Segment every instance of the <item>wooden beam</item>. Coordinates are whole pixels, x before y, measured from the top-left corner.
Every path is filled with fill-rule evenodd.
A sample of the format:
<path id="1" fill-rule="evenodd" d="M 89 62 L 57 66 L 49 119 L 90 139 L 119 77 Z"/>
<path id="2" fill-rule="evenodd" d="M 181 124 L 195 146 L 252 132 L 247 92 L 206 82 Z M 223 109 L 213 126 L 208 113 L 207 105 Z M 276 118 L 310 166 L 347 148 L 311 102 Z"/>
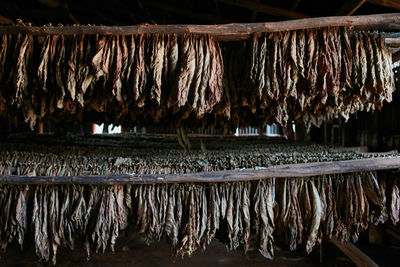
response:
<path id="1" fill-rule="evenodd" d="M 175 183 L 208 182 L 228 182 L 249 181 L 270 178 L 297 178 L 334 174 L 360 172 L 380 170 L 396 169 L 400 168 L 400 157 L 395 157 L 391 158 L 374 158 L 328 162 L 322 162 L 282 165 L 273 166 L 263 169 L 249 169 L 221 171 L 205 172 L 185 174 L 145 174 L 141 175 L 137 174 L 98 175 L 59 176 L 29 176 L 7 175 L 0 175 L 0 184 L 103 184 L 107 185 L 122 184 L 142 184 Z"/>
<path id="2" fill-rule="evenodd" d="M 378 265 L 370 258 L 355 246 L 355 245 L 348 241 L 342 243 L 337 237 L 333 236 L 332 236 L 331 240 L 333 244 L 339 248 L 339 249 L 351 259 L 356 266 L 361 266 L 378 267 Z"/>
<path id="3" fill-rule="evenodd" d="M 275 32 L 313 28 L 343 26 L 352 29 L 361 30 L 366 29 L 370 30 L 375 29 L 383 30 L 388 29 L 395 29 L 400 30 L 400 13 L 392 13 L 388 14 L 369 15 L 359 16 L 343 16 L 312 18 L 277 22 L 257 23 L 238 23 L 215 25 L 156 25 L 144 24 L 133 26 L 64 26 L 62 27 L 48 26 L 37 27 L 33 26 L 0 26 L 0 35 L 5 33 L 12 34 L 51 35 L 99 34 L 100 35 L 118 35 L 149 34 L 159 33 L 166 34 L 208 34 L 213 35 L 219 40 L 230 40 L 228 41 L 242 40 L 248 38 L 251 34 L 267 32 Z"/>
<path id="4" fill-rule="evenodd" d="M 217 1 L 225 4 L 239 7 L 244 8 L 262 13 L 270 15 L 277 17 L 288 18 L 296 19 L 303 18 L 308 18 L 311 16 L 304 14 L 303 14 L 290 10 L 284 9 L 277 7 L 271 6 L 257 2 L 248 0 L 217 0 Z"/>
<path id="5" fill-rule="evenodd" d="M 368 2 L 376 5 L 383 6 L 400 10 L 400 2 L 397 0 L 368 0 Z"/>
<path id="6" fill-rule="evenodd" d="M 344 2 L 344 3 L 338 10 L 335 14 L 338 15 L 343 15 L 350 16 L 356 12 L 366 1 L 367 0 L 348 0 Z"/>

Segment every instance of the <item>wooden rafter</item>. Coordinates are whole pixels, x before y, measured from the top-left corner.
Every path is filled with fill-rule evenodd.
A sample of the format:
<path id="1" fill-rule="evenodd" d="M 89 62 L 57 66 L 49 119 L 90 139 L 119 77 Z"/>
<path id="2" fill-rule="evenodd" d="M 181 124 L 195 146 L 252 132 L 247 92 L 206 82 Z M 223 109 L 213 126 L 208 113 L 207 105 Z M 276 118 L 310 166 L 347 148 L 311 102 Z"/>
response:
<path id="1" fill-rule="evenodd" d="M 156 25 L 144 24 L 133 26 L 65 26 L 61 27 L 45 26 L 41 27 L 27 26 L 0 26 L 0 35 L 5 33 L 12 34 L 51 35 L 65 35 L 88 34 L 113 35 L 152 34 L 156 33 L 161 34 L 207 34 L 214 35 L 217 40 L 227 40 L 232 41 L 245 39 L 256 33 L 285 31 L 325 27 L 334 27 L 343 26 L 351 29 L 364 30 L 366 29 L 371 30 L 400 30 L 400 13 L 385 14 L 358 16 L 342 16 L 330 17 L 310 18 L 277 22 L 257 23 L 238 23 L 215 25 Z"/>
<path id="2" fill-rule="evenodd" d="M 368 2 L 376 5 L 383 6 L 400 10 L 400 1 L 396 0 L 367 0 Z"/>
<path id="3" fill-rule="evenodd" d="M 367 0 L 347 0 L 349 1 L 345 1 L 343 5 L 340 7 L 336 13 L 336 15 L 344 15 L 349 16 L 354 14 L 366 1 Z"/>
<path id="4" fill-rule="evenodd" d="M 105 175 L 90 175 L 68 176 L 28 176 L 6 175 L 0 175 L 0 184 L 104 184 L 108 185 L 119 184 L 147 184 L 170 183 L 203 182 L 230 182 L 258 180 L 268 178 L 308 177 L 334 174 L 381 170 L 396 169 L 400 168 L 400 157 L 395 157 L 391 158 L 374 158 L 351 160 L 328 162 L 321 162 L 283 165 L 274 166 L 263 169 L 252 169 L 205 172 L 185 174 L 145 174 L 141 175 L 131 174 Z"/>
<path id="5" fill-rule="evenodd" d="M 271 6 L 254 1 L 246 0 L 217 0 L 217 1 L 228 5 L 237 6 L 243 8 L 244 8 L 266 14 L 284 18 L 291 18 L 295 19 L 302 18 L 309 18 L 310 16 L 293 11 L 277 7 Z"/>

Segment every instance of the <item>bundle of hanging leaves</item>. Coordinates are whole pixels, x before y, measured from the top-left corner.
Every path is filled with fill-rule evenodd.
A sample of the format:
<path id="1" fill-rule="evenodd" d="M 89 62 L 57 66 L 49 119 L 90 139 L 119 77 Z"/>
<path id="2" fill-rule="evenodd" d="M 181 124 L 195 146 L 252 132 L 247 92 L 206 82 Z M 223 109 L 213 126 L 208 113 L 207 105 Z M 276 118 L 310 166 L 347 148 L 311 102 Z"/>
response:
<path id="1" fill-rule="evenodd" d="M 329 28 L 263 34 L 261 37 L 254 37 L 252 41 L 245 44 L 237 43 L 226 51 L 225 69 L 227 93 L 232 103 L 238 103 L 230 114 L 241 125 L 247 125 L 245 121 L 261 120 L 269 124 L 276 123 L 284 125 L 291 120 L 302 121 L 319 126 L 324 119 L 342 116 L 346 121 L 350 114 L 363 110 L 370 111 L 381 108 L 384 101 L 391 102 L 394 85 L 392 59 L 390 51 L 385 47 L 383 39 L 376 33 L 346 31 L 345 29 Z M 245 72 L 245 76 L 240 75 Z"/>
<path id="2" fill-rule="evenodd" d="M 188 255 L 200 249 L 204 250 L 213 238 L 217 238 L 226 244 L 229 250 L 256 248 L 267 258 L 273 258 L 275 245 L 292 250 L 302 247 L 309 253 L 315 245 L 335 235 L 341 239 L 357 241 L 360 231 L 367 229 L 370 223 L 383 223 L 390 217 L 393 224 L 398 224 L 400 211 L 399 177 L 386 173 L 364 172 L 305 178 L 283 178 L 244 182 L 177 184 L 123 185 L 107 186 L 65 185 L 0 185 L 0 241 L 4 250 L 8 243 L 18 242 L 22 249 L 27 246 L 24 242 L 27 236 L 31 236 L 39 259 L 56 263 L 56 254 L 59 247 L 70 247 L 72 250 L 77 243 L 82 243 L 88 257 L 93 252 L 104 252 L 107 248 L 113 251 L 121 230 L 138 231 L 148 243 L 166 238 L 172 244 L 174 257 Z"/>
<path id="3" fill-rule="evenodd" d="M 346 119 L 357 110 L 373 110 L 382 106 L 383 101 L 390 101 L 394 89 L 391 54 L 386 48 L 382 37 L 377 33 L 349 31 L 345 28 L 325 28 L 261 34 L 248 41 L 219 43 L 212 36 L 160 34 L 116 36 L 84 35 L 54 35 L 42 36 L 2 34 L 0 44 L 0 116 L 7 117 L 16 122 L 23 120 L 32 127 L 39 121 L 62 121 L 69 120 L 103 122 L 126 125 L 182 125 L 201 127 L 209 125 L 236 127 L 240 125 L 262 126 L 274 122 L 284 125 L 290 120 L 309 122 L 319 125 L 324 118 L 341 115 Z"/>

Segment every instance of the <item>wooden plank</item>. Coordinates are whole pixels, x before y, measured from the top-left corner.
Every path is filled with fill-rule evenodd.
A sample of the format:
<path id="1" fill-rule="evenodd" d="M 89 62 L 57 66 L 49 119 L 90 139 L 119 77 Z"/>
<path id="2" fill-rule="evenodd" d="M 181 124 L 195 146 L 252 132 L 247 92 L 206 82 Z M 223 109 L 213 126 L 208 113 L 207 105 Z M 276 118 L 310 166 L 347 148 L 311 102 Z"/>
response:
<path id="1" fill-rule="evenodd" d="M 0 175 L 0 184 L 104 184 L 108 185 L 119 184 L 146 184 L 169 183 L 208 182 L 228 182 L 247 181 L 271 178 L 304 177 L 327 175 L 331 174 L 348 173 L 366 171 L 395 169 L 400 168 L 400 157 L 394 157 L 392 158 L 374 158 L 351 160 L 328 162 L 322 162 L 282 165 L 273 166 L 263 169 L 249 169 L 207 172 L 184 174 L 145 174 L 141 175 L 137 174 L 99 175 L 59 176 L 28 176 L 6 175 Z"/>
<path id="2" fill-rule="evenodd" d="M 225 4 L 239 7 L 251 10 L 270 15 L 277 17 L 288 18 L 292 18 L 296 19 L 303 18 L 309 18 L 310 16 L 308 15 L 299 13 L 294 11 L 281 8 L 268 5 L 253 1 L 247 0 L 217 0 L 217 1 Z"/>
<path id="3" fill-rule="evenodd" d="M 378 265 L 370 258 L 360 250 L 353 244 L 350 242 L 344 242 L 342 243 L 337 237 L 333 236 L 332 236 L 331 240 L 334 245 L 336 246 L 353 261 L 355 265 L 360 266 L 378 267 Z"/>
<path id="4" fill-rule="evenodd" d="M 356 12 L 366 1 L 367 0 L 347 0 L 349 1 L 345 1 L 343 5 L 340 7 L 336 13 L 336 15 L 343 15 L 350 16 Z"/>
<path id="5" fill-rule="evenodd" d="M 313 18 L 276 22 L 256 23 L 238 23 L 214 25 L 156 25 L 144 24 L 133 26 L 64 26 L 60 27 L 50 26 L 44 26 L 40 27 L 32 26 L 0 26 L 0 34 L 8 33 L 13 34 L 50 35 L 65 35 L 88 34 L 111 35 L 153 34 L 155 33 L 172 34 L 207 34 L 214 35 L 217 39 L 234 41 L 235 40 L 242 40 L 249 37 L 251 34 L 267 32 L 275 32 L 304 29 L 341 26 L 349 27 L 356 30 L 400 30 L 400 13 L 392 13 L 390 14 L 385 14 L 358 16 L 341 16 Z"/>

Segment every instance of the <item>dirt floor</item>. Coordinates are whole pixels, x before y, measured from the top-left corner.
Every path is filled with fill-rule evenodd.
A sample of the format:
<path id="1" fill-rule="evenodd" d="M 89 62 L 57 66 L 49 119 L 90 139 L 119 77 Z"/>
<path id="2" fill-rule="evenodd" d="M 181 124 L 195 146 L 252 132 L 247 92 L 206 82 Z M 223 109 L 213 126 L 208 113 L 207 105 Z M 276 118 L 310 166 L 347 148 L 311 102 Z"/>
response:
<path id="1" fill-rule="evenodd" d="M 68 248 L 60 249 L 57 258 L 57 266 L 108 266 L 112 267 L 127 266 L 149 267 L 164 266 L 174 267 L 227 266 L 280 266 L 278 267 L 291 266 L 355 266 L 348 257 L 344 254 L 330 242 L 326 242 L 321 246 L 315 246 L 311 254 L 307 255 L 304 251 L 304 248 L 299 248 L 298 251 L 292 252 L 275 248 L 275 260 L 268 260 L 263 257 L 256 251 L 250 251 L 246 254 L 241 250 L 232 252 L 228 252 L 225 245 L 216 240 L 211 243 L 204 252 L 198 250 L 190 257 L 179 258 L 174 262 L 171 258 L 171 246 L 164 241 L 152 244 L 148 246 L 138 236 L 131 237 L 119 237 L 117 241 L 116 251 L 113 253 L 109 251 L 103 254 L 93 254 L 88 262 L 82 248 L 76 248 L 73 252 Z M 400 247 L 390 246 L 369 245 L 365 242 L 360 242 L 356 245 L 380 266 L 396 266 L 398 255 L 400 251 Z M 27 248 L 25 252 L 21 253 L 16 245 L 8 248 L 6 253 L 2 255 L 0 262 L 0 266 L 28 266 L 51 266 L 50 263 L 38 262 L 37 258 L 32 247 Z"/>
<path id="2" fill-rule="evenodd" d="M 271 260 L 265 259 L 256 251 L 250 251 L 246 254 L 242 251 L 228 252 L 223 244 L 214 240 L 204 252 L 195 252 L 191 257 L 179 258 L 174 263 L 171 259 L 171 247 L 165 242 L 154 243 L 148 246 L 138 239 L 126 238 L 119 238 L 118 245 L 115 253 L 109 252 L 102 254 L 94 254 L 89 261 L 86 261 L 86 256 L 80 248 L 73 251 L 67 248 L 60 250 L 57 259 L 57 266 L 144 266 L 148 267 L 155 266 L 169 266 L 178 267 L 189 266 L 193 267 L 202 266 L 281 266 L 354 266 L 348 258 L 343 254 L 331 243 L 327 243 L 322 246 L 322 262 L 320 262 L 320 246 L 315 247 L 313 252 L 307 256 L 300 248 L 298 252 L 290 252 L 277 249 L 275 259 Z M 37 262 L 37 258 L 34 253 L 34 248 L 29 248 L 23 253 L 19 252 L 17 247 L 10 247 L 0 261 L 0 266 L 48 266 L 51 264 Z"/>
<path id="3" fill-rule="evenodd" d="M 115 267 L 128 266 L 149 267 L 164 266 L 170 267 L 231 266 L 277 266 L 281 267 L 288 266 L 355 266 L 350 259 L 339 250 L 336 246 L 329 242 L 325 242 L 320 246 L 315 246 L 312 252 L 308 256 L 305 252 L 305 248 L 300 247 L 297 251 L 292 252 L 275 247 L 275 256 L 274 260 L 265 259 L 258 251 L 248 251 L 246 255 L 242 250 L 228 252 L 225 245 L 215 239 L 204 251 L 197 251 L 190 257 L 179 258 L 174 262 L 172 258 L 171 246 L 165 241 L 157 242 L 150 245 L 145 244 L 144 240 L 136 235 L 132 236 L 120 236 L 117 241 L 116 248 L 114 253 L 108 251 L 103 254 L 97 254 L 93 253 L 89 261 L 86 260 L 86 256 L 82 248 L 78 247 L 73 251 L 68 248 L 59 249 L 57 257 L 57 266 L 106 266 Z M 356 246 L 373 260 L 380 266 L 398 266 L 398 257 L 400 250 L 400 246 L 392 245 L 377 245 L 372 245 L 367 242 L 367 234 L 365 231 Z M 24 252 L 20 252 L 19 247 L 13 245 L 8 248 L 6 253 L 1 255 L 0 263 L 0 267 L 4 266 L 27 267 L 51 266 L 50 263 L 39 262 L 33 247 L 26 248 Z M 32 244 L 32 240 L 25 240 L 26 244 Z"/>

